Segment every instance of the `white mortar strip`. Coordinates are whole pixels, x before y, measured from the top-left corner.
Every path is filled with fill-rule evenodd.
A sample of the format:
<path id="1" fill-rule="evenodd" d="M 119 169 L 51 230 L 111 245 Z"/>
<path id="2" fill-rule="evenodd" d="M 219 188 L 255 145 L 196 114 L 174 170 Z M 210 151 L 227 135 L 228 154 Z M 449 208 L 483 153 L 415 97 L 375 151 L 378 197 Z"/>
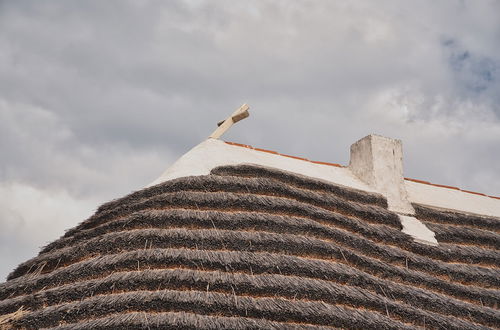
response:
<path id="1" fill-rule="evenodd" d="M 402 232 L 407 234 L 413 237 L 416 242 L 437 246 L 438 242 L 435 237 L 435 233 L 432 231 L 424 224 L 413 216 L 410 216 L 398 214 L 401 223 L 403 227 Z"/>

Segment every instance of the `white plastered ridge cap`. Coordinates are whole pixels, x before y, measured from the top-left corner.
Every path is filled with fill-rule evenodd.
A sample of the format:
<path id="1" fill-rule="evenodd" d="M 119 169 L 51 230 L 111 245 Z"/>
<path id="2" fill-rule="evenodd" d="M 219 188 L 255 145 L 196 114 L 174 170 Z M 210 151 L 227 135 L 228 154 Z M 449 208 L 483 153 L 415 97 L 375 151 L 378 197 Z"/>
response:
<path id="1" fill-rule="evenodd" d="M 414 217 L 415 211 L 409 199 L 403 174 L 403 161 L 402 144 L 401 140 L 393 139 L 373 134 L 367 136 L 351 145 L 349 169 L 360 179 L 378 192 L 382 194 L 387 198 L 389 211 L 390 210 L 398 214 L 403 227 L 402 231 L 407 234 L 413 237 L 415 241 L 426 244 L 437 245 L 438 243 L 433 232 L 420 221 Z"/>
<path id="2" fill-rule="evenodd" d="M 218 139 L 209 138 L 196 146 L 177 160 L 174 164 L 167 168 L 161 176 L 147 186 L 147 187 L 180 177 L 200 175 L 208 175 L 213 168 L 225 165 L 253 164 L 275 168 L 319 179 L 353 188 L 370 192 L 377 192 L 357 177 L 347 168 L 319 164 L 267 152 L 260 151 L 230 144 Z"/>

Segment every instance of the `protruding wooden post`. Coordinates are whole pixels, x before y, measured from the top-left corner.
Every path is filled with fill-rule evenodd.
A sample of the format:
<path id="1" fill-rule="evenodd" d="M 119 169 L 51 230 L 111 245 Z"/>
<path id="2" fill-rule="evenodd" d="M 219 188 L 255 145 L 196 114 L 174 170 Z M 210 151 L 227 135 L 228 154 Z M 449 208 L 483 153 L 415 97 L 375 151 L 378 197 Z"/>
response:
<path id="1" fill-rule="evenodd" d="M 239 121 L 248 117 L 249 115 L 249 106 L 246 104 L 244 104 L 239 108 L 229 117 L 223 121 L 220 122 L 216 125 L 220 126 L 208 137 L 211 138 L 217 139 L 219 138 L 235 123 Z"/>

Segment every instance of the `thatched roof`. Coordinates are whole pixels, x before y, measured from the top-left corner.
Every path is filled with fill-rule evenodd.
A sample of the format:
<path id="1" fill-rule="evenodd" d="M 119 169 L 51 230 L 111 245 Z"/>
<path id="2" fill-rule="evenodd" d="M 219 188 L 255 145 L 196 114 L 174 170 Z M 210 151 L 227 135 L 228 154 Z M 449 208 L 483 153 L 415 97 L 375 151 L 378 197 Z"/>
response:
<path id="1" fill-rule="evenodd" d="M 8 315 L 22 309 L 23 313 L 9 319 L 9 326 L 31 328 L 46 327 L 103 329 L 113 327 L 146 328 L 201 328 L 244 329 L 267 328 L 376 328 L 399 329 L 421 327 L 454 329 L 499 327 L 500 321 L 498 306 L 500 299 L 500 219 L 449 212 L 416 205 L 416 217 L 435 232 L 439 246 L 419 244 L 402 232 L 398 216 L 387 209 L 387 201 L 380 195 L 356 190 L 280 170 L 248 165 L 216 167 L 209 175 L 178 178 L 136 192 L 101 206 L 94 215 L 43 249 L 38 256 L 19 265 L 0 286 L 0 315 Z"/>

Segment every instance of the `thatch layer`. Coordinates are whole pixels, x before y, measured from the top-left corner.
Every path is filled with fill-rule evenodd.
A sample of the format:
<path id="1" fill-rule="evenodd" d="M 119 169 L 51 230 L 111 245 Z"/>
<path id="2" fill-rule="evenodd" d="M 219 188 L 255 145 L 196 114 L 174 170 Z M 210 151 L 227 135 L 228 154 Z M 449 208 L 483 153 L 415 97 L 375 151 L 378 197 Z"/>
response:
<path id="1" fill-rule="evenodd" d="M 452 225 L 447 225 L 435 222 L 423 221 L 429 229 L 433 231 L 437 240 L 441 242 L 464 245 L 473 245 L 488 249 L 494 250 L 499 248 L 500 237 L 500 233 L 496 233 L 496 232 L 462 226 Z M 493 260 L 496 264 L 500 263 L 500 260 Z M 492 257 L 495 253 L 491 253 Z"/>
<path id="2" fill-rule="evenodd" d="M 57 325 L 58 320 L 63 319 L 67 322 L 75 322 L 114 313 L 119 313 L 127 311 L 151 312 L 174 311 L 174 312 L 189 311 L 204 315 L 236 316 L 266 319 L 272 321 L 325 325 L 337 324 L 342 327 L 354 327 L 368 329 L 378 327 L 386 329 L 404 329 L 409 328 L 402 323 L 381 314 L 340 305 L 331 305 L 324 303 L 299 300 L 293 301 L 281 298 L 265 298 L 191 290 L 180 291 L 175 290 L 159 290 L 155 291 L 140 291 L 94 296 L 85 300 L 59 305 L 51 306 L 32 313 L 16 322 L 16 326 L 23 327 L 45 327 Z M 474 328 L 482 328 L 459 320 L 455 323 L 451 323 L 452 328 L 458 328 L 453 326 L 465 326 L 470 325 Z"/>
<path id="3" fill-rule="evenodd" d="M 287 172 L 261 166 L 245 165 L 237 166 L 224 166 L 213 169 L 210 173 L 214 175 L 236 176 L 260 178 L 267 178 L 280 181 L 294 189 L 304 189 L 321 193 L 325 193 L 332 197 L 338 197 L 344 200 L 362 203 L 362 204 L 379 206 L 383 208 L 387 208 L 387 201 L 382 195 L 358 190 L 343 186 L 338 185 L 297 174 L 292 174 Z M 132 201 L 151 197 L 162 193 L 183 190 L 184 180 L 187 178 L 179 178 L 134 192 L 122 198 L 105 203 L 98 208 L 98 213 L 110 210 L 121 204 L 126 204 Z M 230 186 L 228 191 L 234 191 L 234 188 Z"/>
<path id="4" fill-rule="evenodd" d="M 311 301 L 322 301 L 332 304 L 342 304 L 353 307 L 376 311 L 383 314 L 389 313 L 402 320 L 410 320 L 417 323 L 423 318 L 427 319 L 429 324 L 447 323 L 446 318 L 458 317 L 492 325 L 500 320 L 493 309 L 479 307 L 410 287 L 396 284 L 389 287 L 387 281 L 367 276 L 353 281 L 339 283 L 334 279 L 328 281 L 295 276 L 276 274 L 264 274 L 232 273 L 217 271 L 203 271 L 188 269 L 164 269 L 162 270 L 137 270 L 114 273 L 105 277 L 61 285 L 36 294 L 20 296 L 0 303 L 0 313 L 7 313 L 23 306 L 34 309 L 88 298 L 92 296 L 128 291 L 167 289 L 174 290 L 206 290 L 230 294 L 273 297 L 278 291 L 282 297 L 289 299 L 305 299 Z M 388 299 L 386 294 L 393 299 Z"/>
<path id="5" fill-rule="evenodd" d="M 164 194 L 136 204 L 131 204 L 122 206 L 128 209 L 128 214 L 150 208 L 158 208 L 163 205 L 174 205 L 178 207 L 193 205 L 202 208 L 208 206 L 222 208 L 250 210 L 310 218 L 319 222 L 344 228 L 354 234 L 358 233 L 376 243 L 383 243 L 386 251 L 383 255 L 399 254 L 399 260 L 410 267 L 436 273 L 445 276 L 450 276 L 452 280 L 467 282 L 479 282 L 486 285 L 498 285 L 500 281 L 500 271 L 497 269 L 450 264 L 432 260 L 429 256 L 443 259 L 444 261 L 467 262 L 498 265 L 500 259 L 497 253 L 485 249 L 463 248 L 456 249 L 449 246 L 434 247 L 415 243 L 405 234 L 388 226 L 371 225 L 356 218 L 342 216 L 328 210 L 290 199 L 249 194 L 184 192 L 177 192 Z M 44 254 L 22 264 L 8 276 L 9 280 L 32 271 L 47 271 L 52 269 L 44 263 Z M 390 249 L 389 244 L 394 244 L 406 250 Z M 48 257 L 55 252 L 47 252 Z M 59 265 L 60 261 L 51 263 Z M 38 267 L 43 264 L 43 270 Z M 424 255 L 420 256 L 412 252 Z"/>
<path id="6" fill-rule="evenodd" d="M 108 233 L 135 229 L 152 228 L 168 228 L 217 229 L 247 231 L 259 231 L 264 232 L 294 234 L 317 238 L 334 242 L 339 246 L 359 251 L 365 254 L 381 259 L 387 262 L 403 265 L 407 268 L 412 267 L 412 260 L 408 261 L 410 254 L 369 239 L 356 233 L 337 228 L 329 223 L 312 220 L 305 217 L 289 216 L 252 211 L 254 212 L 244 211 L 231 212 L 220 210 L 205 210 L 173 209 L 157 209 L 134 212 L 126 216 L 117 218 L 96 227 L 81 231 L 69 237 L 63 237 L 42 250 L 41 254 L 63 248 L 69 245 L 76 245 L 83 240 L 87 240 Z M 472 246 L 458 247 L 451 245 L 444 245 L 435 249 L 432 257 L 440 260 L 447 261 L 496 265 L 498 261 L 498 254 L 493 251 Z"/>
<path id="7" fill-rule="evenodd" d="M 357 218 L 344 216 L 332 211 L 288 198 L 264 196 L 251 194 L 231 193 L 175 192 L 177 193 L 168 193 L 153 197 L 146 201 L 123 205 L 119 213 L 113 217 L 96 216 L 91 218 L 89 224 L 85 222 L 81 226 L 81 230 L 91 229 L 117 218 L 126 216 L 136 212 L 151 209 L 181 208 L 193 210 L 229 210 L 235 212 L 261 212 L 298 217 L 305 217 L 320 223 L 336 226 L 367 238 L 375 242 L 399 246 L 414 253 L 422 254 L 446 261 L 473 263 L 497 263 L 499 259 L 495 253 L 488 256 L 488 251 L 471 249 L 456 248 L 452 246 L 436 247 L 415 243 L 399 230 L 388 226 L 380 225 L 373 225 Z M 23 274 L 19 268 L 9 275 L 9 280 Z M 43 251 L 51 251 L 52 246 Z M 99 217 L 99 224 L 95 221 Z M 66 238 L 74 235 L 65 235 Z"/>
<path id="8" fill-rule="evenodd" d="M 495 222 L 488 218 L 442 213 L 416 205 L 417 215 L 434 231 L 441 244 L 437 247 L 419 244 L 403 233 L 397 215 L 386 210 L 387 202 L 379 195 L 365 193 L 273 169 L 245 165 L 216 168 L 211 175 L 178 179 L 145 189 L 104 205 L 90 218 L 44 248 L 38 256 L 20 265 L 0 287 L 0 315 L 14 312 L 22 306 L 30 311 L 11 324 L 18 327 L 106 328 L 110 327 L 189 328 L 288 328 L 307 329 L 333 326 L 347 328 L 402 328 L 423 327 L 456 329 L 494 327 L 500 324 L 500 313 L 497 308 L 500 297 L 500 242 Z"/>
<path id="9" fill-rule="evenodd" d="M 85 330 L 89 329 L 98 330 L 104 330 L 120 328 L 131 329 L 152 329 L 179 330 L 202 329 L 226 330 L 241 329 L 249 330 L 258 329 L 274 329 L 278 330 L 282 329 L 299 330 L 328 330 L 337 329 L 335 327 L 269 321 L 262 319 L 254 319 L 246 317 L 235 317 L 213 316 L 182 312 L 164 312 L 156 313 L 134 312 L 127 312 L 120 314 L 113 314 L 109 316 L 76 323 L 73 323 L 57 327 L 58 330 Z"/>
<path id="10" fill-rule="evenodd" d="M 227 230 L 221 230 L 214 228 L 197 230 L 175 229 L 146 229 L 117 232 L 90 239 L 83 243 L 53 251 L 43 254 L 19 266 L 15 272 L 19 274 L 25 274 L 34 269 L 34 265 L 44 265 L 40 272 L 46 272 L 51 271 L 56 267 L 65 265 L 69 262 L 75 262 L 97 253 L 113 252 L 119 250 L 127 250 L 148 247 L 148 241 L 150 246 L 171 247 L 183 247 L 198 246 L 203 249 L 226 249 L 225 241 L 236 250 L 241 251 L 251 249 L 259 250 L 270 249 L 277 252 L 304 255 L 310 255 L 329 256 L 337 250 L 336 256 L 340 255 L 337 248 L 316 239 L 306 237 L 302 235 L 274 234 L 263 232 Z M 477 266 L 449 264 L 428 259 L 421 256 L 385 246 L 377 249 L 388 259 L 393 262 L 398 259 L 410 264 L 412 268 L 417 268 L 453 278 L 465 282 L 478 282 L 477 277 L 480 277 L 480 282 L 488 286 L 500 284 L 500 270 Z M 486 263 L 493 259 L 493 265 L 497 256 L 492 251 L 490 256 L 485 256 L 480 260 Z"/>
<path id="11" fill-rule="evenodd" d="M 500 233 L 500 218 L 475 215 L 438 209 L 433 207 L 416 204 L 413 204 L 418 218 L 425 221 L 457 226 L 470 227 L 474 229 L 481 229 L 498 233 Z"/>
<path id="12" fill-rule="evenodd" d="M 417 286 L 421 283 L 426 283 L 430 290 L 443 291 L 460 299 L 469 301 L 481 306 L 485 304 L 493 306 L 500 300 L 500 293 L 496 290 L 492 290 L 454 284 L 427 276 L 414 277 L 414 283 L 409 283 L 409 288 L 401 287 L 398 282 L 407 280 L 404 276 L 397 277 L 391 276 L 390 269 L 384 268 L 375 276 L 371 276 L 346 265 L 315 259 L 311 259 L 268 253 L 234 252 L 180 249 L 148 249 L 97 257 L 59 269 L 54 272 L 26 278 L 20 278 L 3 284 L 0 299 L 16 297 L 23 294 L 78 281 L 107 276 L 114 271 L 128 271 L 149 269 L 185 267 L 194 267 L 198 269 L 243 272 L 253 274 L 275 273 L 314 279 L 324 279 L 354 286 L 359 286 L 370 289 L 376 293 L 385 295 L 389 291 L 392 296 L 411 297 L 412 302 L 419 301 L 413 298 L 416 294 Z M 443 301 L 451 300 L 449 296 L 442 296 Z M 4 301 L 1 306 L 8 306 L 10 301 Z M 433 291 L 426 291 L 423 295 L 429 295 Z M 428 303 L 423 300 L 424 309 Z M 413 272 L 408 272 L 410 279 Z"/>
<path id="13" fill-rule="evenodd" d="M 137 198 L 126 197 L 100 209 L 96 214 L 79 226 L 66 232 L 66 237 L 82 229 L 88 229 L 105 221 L 111 217 L 120 216 L 127 213 L 131 210 L 143 206 L 154 207 L 156 202 L 165 203 L 157 198 L 163 196 L 177 196 L 190 191 L 194 197 L 196 192 L 208 195 L 212 193 L 217 194 L 223 190 L 227 196 L 239 196 L 239 194 L 252 194 L 262 199 L 266 196 L 284 197 L 288 199 L 330 209 L 345 215 L 354 215 L 366 221 L 388 225 L 398 229 L 402 228 L 397 216 L 383 208 L 375 206 L 362 204 L 352 201 L 348 202 L 336 196 L 305 189 L 292 189 L 279 181 L 265 178 L 254 178 L 234 177 L 230 178 L 217 176 L 201 176 L 176 179 L 158 186 L 158 193 L 148 198 L 144 198 L 139 194 L 132 194 Z M 203 204 L 200 199 L 198 207 L 217 207 L 217 200 L 206 199 Z M 227 207 L 239 208 L 246 205 L 233 200 Z M 195 205 L 189 201 L 185 201 L 184 205 Z"/>
<path id="14" fill-rule="evenodd" d="M 13 325 L 14 322 L 22 317 L 26 312 L 23 307 L 20 307 L 20 308 L 14 311 L 6 313 L 0 313 L 0 330 L 5 330 L 12 329 Z"/>
<path id="15" fill-rule="evenodd" d="M 325 278 L 334 280 L 340 283 L 347 283 L 369 287 L 376 292 L 380 290 L 390 292 L 399 287 L 390 282 L 381 281 L 376 277 L 371 277 L 340 265 L 334 266 L 330 263 L 319 260 L 312 262 L 307 259 L 283 256 L 265 253 L 243 253 L 208 251 L 204 253 L 188 250 L 169 250 L 153 249 L 95 258 L 63 268 L 55 272 L 26 279 L 22 278 L 4 283 L 2 290 L 3 294 L 1 298 L 12 297 L 42 288 L 48 288 L 65 283 L 105 275 L 108 269 L 125 270 L 143 269 L 145 267 L 182 267 L 182 265 L 200 265 L 205 269 L 231 269 L 237 271 L 248 271 L 252 273 L 273 272 L 318 278 Z M 479 304 L 494 305 L 499 299 L 498 292 L 451 283 L 420 274 L 412 271 L 403 272 L 398 276 L 393 276 L 389 267 L 378 267 L 377 275 L 389 278 L 396 282 L 407 282 L 411 285 L 419 285 L 423 283 L 432 290 L 440 291 Z M 415 294 L 414 290 L 398 289 L 396 295 L 401 296 L 411 296 Z M 373 264 L 374 269 L 384 263 Z M 352 259 L 350 255 L 346 253 L 346 258 Z M 449 296 L 442 299 L 448 300 Z"/>
<path id="16" fill-rule="evenodd" d="M 19 266 L 16 271 L 25 274 L 37 267 L 36 271 L 44 273 L 93 256 L 121 251 L 142 249 L 150 247 L 161 248 L 187 248 L 192 247 L 205 250 L 225 250 L 261 252 L 266 251 L 288 255 L 295 255 L 304 257 L 342 260 L 345 256 L 339 247 L 317 239 L 301 235 L 279 234 L 262 232 L 212 229 L 173 229 L 142 229 L 106 234 L 77 245 L 53 251 L 39 256 Z M 426 260 L 420 256 L 412 255 L 408 253 L 406 259 L 413 269 L 419 269 L 435 275 L 446 276 L 453 280 L 468 283 L 474 283 L 489 287 L 500 285 L 500 270 L 492 268 L 464 265 L 449 264 L 432 260 Z M 385 254 L 387 259 L 399 252 L 387 247 L 385 251 L 379 248 Z M 368 263 L 374 263 L 371 257 L 366 257 Z"/>

